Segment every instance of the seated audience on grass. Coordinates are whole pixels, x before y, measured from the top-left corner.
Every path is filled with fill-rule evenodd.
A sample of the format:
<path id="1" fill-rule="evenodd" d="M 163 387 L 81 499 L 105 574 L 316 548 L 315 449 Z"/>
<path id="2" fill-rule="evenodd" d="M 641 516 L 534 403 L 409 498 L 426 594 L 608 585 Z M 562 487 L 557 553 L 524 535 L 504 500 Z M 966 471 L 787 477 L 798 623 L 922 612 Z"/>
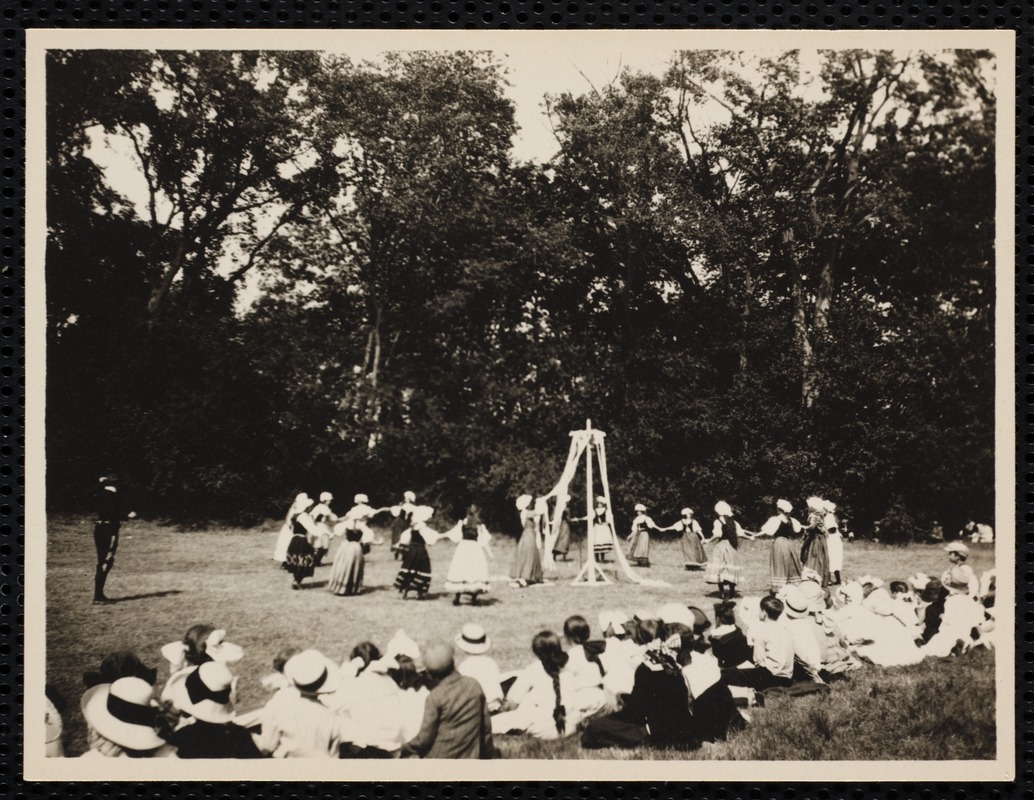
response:
<path id="1" fill-rule="evenodd" d="M 499 667 L 495 660 L 487 654 L 491 647 L 491 639 L 483 627 L 475 623 L 465 624 L 454 640 L 455 648 L 467 655 L 457 667 L 459 673 L 477 680 L 482 687 L 490 714 L 498 711 L 504 701 Z"/>
<path id="2" fill-rule="evenodd" d="M 924 656 L 915 644 L 910 631 L 894 615 L 893 602 L 885 591 L 876 595 L 875 599 L 867 604 L 866 600 L 878 586 L 869 578 L 864 586 L 854 581 L 840 587 L 839 593 L 845 604 L 836 612 L 835 620 L 858 656 L 879 666 L 903 666 L 919 663 Z"/>
<path id="3" fill-rule="evenodd" d="M 969 548 L 960 542 L 952 542 L 944 548 L 947 553 L 950 564 L 949 568 L 941 575 L 941 582 L 951 594 L 965 594 L 976 597 L 979 593 L 979 580 L 971 567 L 965 563 L 969 555 Z"/>
<path id="4" fill-rule="evenodd" d="M 907 603 L 898 600 L 884 588 L 884 583 L 881 579 L 867 575 L 857 579 L 862 584 L 864 597 L 862 605 L 880 617 L 893 617 L 902 625 L 913 639 L 919 635 L 918 621 L 914 610 Z M 903 582 L 892 582 L 892 584 L 903 584 Z"/>
<path id="5" fill-rule="evenodd" d="M 604 639 L 605 647 L 599 658 L 603 673 L 603 684 L 607 705 L 615 709 L 619 706 L 621 697 L 631 691 L 634 681 L 635 671 L 642 659 L 642 651 L 629 634 L 630 620 L 624 612 L 619 610 L 607 610 L 599 612 L 599 623 Z"/>
<path id="6" fill-rule="evenodd" d="M 567 643 L 568 664 L 565 668 L 571 675 L 575 689 L 575 705 L 582 718 L 590 716 L 603 708 L 606 701 L 603 685 L 603 676 L 600 655 L 603 650 L 603 642 L 590 642 L 591 629 L 585 618 L 579 615 L 568 617 L 564 624 L 564 637 Z"/>
<path id="7" fill-rule="evenodd" d="M 834 619 L 832 608 L 832 595 L 829 589 L 823 589 L 818 583 L 804 582 L 800 587 L 808 602 L 809 611 L 816 624 L 814 631 L 818 639 L 822 669 L 820 675 L 827 681 L 834 680 L 860 668 L 861 662 L 851 654 L 849 643 Z"/>
<path id="8" fill-rule="evenodd" d="M 342 668 L 342 684 L 339 690 L 322 698 L 323 702 L 350 721 L 353 729 L 362 732 L 363 742 L 361 746 L 351 743 L 344 745 L 342 755 L 348 758 L 393 758 L 398 756 L 405 740 L 403 734 L 405 715 L 400 689 L 388 672 L 399 665 L 394 658 L 382 658 L 378 649 L 372 642 L 366 641 L 356 645 L 346 666 Z"/>
<path id="9" fill-rule="evenodd" d="M 677 623 L 663 623 L 660 637 L 647 648 L 643 661 L 636 671 L 633 689 L 619 711 L 589 720 L 582 737 L 582 744 L 585 748 L 654 746 L 667 748 L 694 749 L 703 741 L 712 741 L 724 738 L 729 730 L 743 725 L 743 719 L 737 712 L 728 688 L 721 680 L 717 665 L 711 655 L 693 651 L 695 639 L 689 626 Z M 697 693 L 694 697 L 691 686 Z"/>
<path id="10" fill-rule="evenodd" d="M 214 661 L 205 663 L 191 670 L 171 688 L 174 705 L 187 719 L 167 737 L 168 742 L 177 748 L 178 758 L 261 758 L 262 754 L 246 729 L 234 723 L 235 712 L 231 694 L 233 675 L 225 665 Z"/>
<path id="11" fill-rule="evenodd" d="M 493 757 L 492 725 L 484 694 L 477 680 L 459 674 L 454 667 L 454 648 L 449 642 L 434 642 L 423 649 L 422 658 L 425 669 L 435 683 L 426 700 L 423 720 L 418 734 L 403 746 L 403 755 L 427 758 L 460 758 L 487 759 Z"/>
<path id="12" fill-rule="evenodd" d="M 785 626 L 793 647 L 794 659 L 793 677 L 797 680 L 824 683 L 820 674 L 822 670 L 822 662 L 820 644 L 820 633 L 817 624 L 810 614 L 808 599 L 799 585 L 786 585 L 779 593 L 784 605 Z"/>
<path id="13" fill-rule="evenodd" d="M 493 734 L 526 733 L 540 739 L 554 739 L 574 734 L 581 718 L 576 704 L 576 686 L 573 674 L 565 670 L 569 657 L 562 647 L 559 637 L 551 631 L 542 631 L 533 638 L 532 650 L 537 659 L 521 672 L 508 692 L 503 712 L 492 717 Z"/>
<path id="14" fill-rule="evenodd" d="M 791 685 L 794 668 L 794 648 L 790 635 L 781 619 L 784 611 L 784 603 L 776 597 L 768 596 L 760 600 L 760 624 L 753 627 L 753 667 L 742 669 L 727 669 L 722 672 L 725 682 L 730 685 L 745 686 L 761 690 L 774 687 L 783 687 Z"/>
<path id="15" fill-rule="evenodd" d="M 994 606 L 996 589 L 996 569 L 990 569 L 981 574 L 979 582 L 978 596 L 985 607 L 990 608 Z"/>
<path id="16" fill-rule="evenodd" d="M 290 703 L 290 697 L 296 693 L 292 683 L 284 674 L 286 663 L 295 655 L 302 652 L 301 648 L 293 646 L 288 646 L 277 652 L 272 661 L 273 671 L 260 679 L 260 683 L 263 688 L 274 693 L 264 706 L 246 713 L 238 713 L 235 719 L 235 723 L 255 733 L 261 732 L 263 715 L 269 710 L 275 715 L 277 706 L 283 703 Z"/>
<path id="17" fill-rule="evenodd" d="M 941 583 L 939 579 L 934 578 L 927 581 L 919 593 L 920 602 L 917 612 L 919 616 L 920 633 L 916 640 L 918 644 L 924 645 L 934 637 L 940 628 L 946 600 L 949 595 L 948 591 Z"/>
<path id="18" fill-rule="evenodd" d="M 209 624 L 197 624 L 190 627 L 182 640 L 168 643 L 161 648 L 161 653 L 169 664 L 170 676 L 161 694 L 161 700 L 168 702 L 173 701 L 168 689 L 176 679 L 182 679 L 187 672 L 204 663 L 215 661 L 231 667 L 241 661 L 245 651 L 239 646 L 225 640 L 226 631 Z M 236 693 L 236 679 L 232 691 Z"/>
<path id="19" fill-rule="evenodd" d="M 723 601 L 715 605 L 715 615 L 716 625 L 710 634 L 711 649 L 721 668 L 726 669 L 743 666 L 752 658 L 753 650 L 745 634 L 736 624 L 735 609 L 736 605 L 735 601 Z"/>
<path id="20" fill-rule="evenodd" d="M 175 750 L 157 733 L 162 726 L 158 710 L 153 701 L 154 686 L 139 677 L 122 677 L 109 684 L 98 684 L 87 690 L 81 701 L 81 709 L 88 728 L 88 749 L 81 757 L 116 757 L 145 758 L 174 756 Z"/>
<path id="21" fill-rule="evenodd" d="M 335 691 L 342 684 L 339 666 L 317 650 L 309 649 L 292 656 L 284 666 L 284 674 L 290 683 L 292 691 L 283 694 L 275 705 L 267 705 L 262 714 L 262 729 L 259 746 L 262 751 L 277 758 L 338 758 L 342 743 L 360 744 L 349 721 L 322 703 L 321 696 Z"/>
<path id="22" fill-rule="evenodd" d="M 407 655 L 400 654 L 395 656 L 396 668 L 389 670 L 389 674 L 400 689 L 400 699 L 403 715 L 403 740 L 407 742 L 416 737 L 422 725 L 426 701 L 429 694 L 428 679 L 426 675 L 420 672 L 415 661 Z"/>
<path id="23" fill-rule="evenodd" d="M 986 622 L 985 608 L 976 597 L 965 594 L 954 594 L 948 591 L 944 597 L 937 631 L 920 648 L 921 656 L 945 657 L 967 651 L 980 634 L 979 627 Z"/>

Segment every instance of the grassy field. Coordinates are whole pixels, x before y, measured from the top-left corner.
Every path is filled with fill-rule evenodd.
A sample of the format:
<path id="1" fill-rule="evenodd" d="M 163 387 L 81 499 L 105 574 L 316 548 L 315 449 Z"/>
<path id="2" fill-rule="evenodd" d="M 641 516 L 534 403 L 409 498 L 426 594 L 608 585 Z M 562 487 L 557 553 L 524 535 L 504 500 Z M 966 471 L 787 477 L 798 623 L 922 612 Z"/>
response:
<path id="1" fill-rule="evenodd" d="M 670 600 L 699 605 L 710 613 L 715 600 L 700 574 L 682 571 L 677 543 L 655 541 L 651 555 L 654 567 L 641 573 L 668 582 L 668 587 L 645 587 L 624 582 L 592 589 L 569 584 L 578 568 L 577 543 L 570 562 L 560 564 L 554 583 L 520 590 L 501 578 L 508 573 L 515 542 L 499 535 L 494 542 L 493 591 L 478 607 L 454 607 L 442 584 L 454 547 L 446 539 L 430 549 L 435 576 L 428 599 L 402 601 L 391 587 L 397 566 L 386 546 L 376 547 L 367 559 L 366 592 L 359 597 L 335 597 L 325 590 L 329 567 L 320 569 L 301 592 L 290 591 L 290 577 L 271 560 L 278 523 L 251 529 L 216 528 L 193 532 L 136 520 L 126 524 L 107 592 L 118 603 L 108 606 L 91 605 L 94 559 L 91 519 L 52 516 L 48 525 L 47 679 L 69 702 L 64 717 L 67 754 L 79 754 L 85 745 L 85 727 L 78 707 L 84 672 L 111 650 L 129 648 L 160 670 L 159 682 L 168 674 L 158 649 L 201 621 L 227 628 L 229 637 L 247 650 L 240 668 L 240 706 L 243 711 L 263 704 L 267 697 L 258 680 L 270 671 L 274 652 L 289 644 L 316 647 L 335 659 L 343 659 L 357 642 L 368 639 L 382 646 L 399 627 L 420 642 L 439 637 L 451 638 L 465 621 L 481 622 L 494 639 L 492 654 L 503 669 L 517 668 L 529 662 L 531 636 L 545 627 L 559 632 L 567 615 L 581 612 L 595 626 L 597 612 L 603 608 L 652 609 Z M 869 667 L 833 687 L 831 695 L 776 700 L 753 712 L 753 724 L 732 739 L 691 754 L 656 751 L 581 751 L 574 737 L 563 742 L 541 743 L 518 737 L 500 737 L 499 747 L 510 758 L 673 758 L 777 760 L 986 759 L 995 756 L 993 655 L 983 651 L 897 670 Z M 947 562 L 939 545 L 892 547 L 873 543 L 846 544 L 845 575 L 875 574 L 889 580 L 920 571 L 939 576 Z M 768 542 L 742 542 L 745 573 L 741 593 L 758 595 L 767 589 Z M 970 562 L 978 574 L 994 565 L 991 546 L 974 546 Z"/>

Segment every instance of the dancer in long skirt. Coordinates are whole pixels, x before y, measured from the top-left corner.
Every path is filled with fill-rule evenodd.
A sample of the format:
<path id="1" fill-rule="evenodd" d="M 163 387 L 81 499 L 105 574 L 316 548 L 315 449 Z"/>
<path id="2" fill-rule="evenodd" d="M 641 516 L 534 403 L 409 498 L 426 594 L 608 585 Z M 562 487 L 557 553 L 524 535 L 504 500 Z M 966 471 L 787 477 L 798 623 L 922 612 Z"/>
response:
<path id="1" fill-rule="evenodd" d="M 450 531 L 444 535 L 457 542 L 457 546 L 447 574 L 445 586 L 447 592 L 454 593 L 454 605 L 460 605 L 461 597 L 467 595 L 473 605 L 477 605 L 479 595 L 490 591 L 488 560 L 491 556 L 490 545 L 491 537 L 486 527 L 481 521 L 480 510 L 476 505 L 471 505 L 465 517 Z"/>
<path id="2" fill-rule="evenodd" d="M 777 514 L 768 519 L 756 535 L 764 535 L 774 537 L 770 557 L 770 589 L 777 591 L 787 584 L 797 584 L 801 582 L 802 564 L 791 538 L 802 530 L 801 522 L 789 516 L 793 509 L 788 501 L 781 499 L 777 501 Z"/>
<path id="3" fill-rule="evenodd" d="M 822 587 L 829 586 L 830 576 L 829 559 L 824 525 L 825 503 L 821 498 L 811 497 L 806 501 L 809 511 L 808 525 L 805 530 L 805 537 L 801 549 L 801 561 L 803 566 L 812 570 L 819 576 Z"/>
<path id="4" fill-rule="evenodd" d="M 650 539 L 649 529 L 657 530 L 657 525 L 646 513 L 646 506 L 640 503 L 634 506 L 635 516 L 632 521 L 629 539 L 629 561 L 633 566 L 650 567 L 649 557 Z"/>
<path id="5" fill-rule="evenodd" d="M 571 498 L 567 495 L 564 501 L 564 508 L 560 518 L 557 532 L 557 536 L 552 545 L 552 553 L 555 560 L 566 560 L 569 552 L 571 536 L 569 509 L 569 505 Z"/>
<path id="6" fill-rule="evenodd" d="M 704 575 L 705 582 L 717 585 L 719 594 L 722 599 L 736 596 L 736 586 L 739 582 L 742 569 L 741 560 L 738 551 L 738 544 L 740 536 L 744 535 L 743 529 L 733 517 L 733 510 L 726 501 L 719 501 L 714 508 L 717 518 L 714 523 L 710 542 L 718 542 L 712 550 L 711 557 Z"/>
<path id="7" fill-rule="evenodd" d="M 313 575 L 315 562 L 315 552 L 309 540 L 311 532 L 315 529 L 315 525 L 308 513 L 314 502 L 310 501 L 296 514 L 292 522 L 292 537 L 288 546 L 285 560 L 283 566 L 293 577 L 292 589 L 297 590 L 301 588 L 302 580 Z"/>
<path id="8" fill-rule="evenodd" d="M 396 560 L 401 559 L 408 544 L 403 542 L 403 535 L 409 530 L 412 520 L 412 513 L 416 507 L 415 503 L 416 497 L 412 491 L 405 491 L 403 498 L 403 502 L 390 508 L 392 519 L 389 525 L 391 540 L 391 550 Z"/>
<path id="9" fill-rule="evenodd" d="M 431 564 L 426 545 L 433 545 L 441 535 L 426 524 L 435 511 L 430 506 L 418 506 L 413 512 L 412 526 L 410 530 L 410 541 L 395 581 L 395 587 L 405 599 L 410 591 L 416 592 L 419 599 L 423 599 L 429 588 L 431 580 Z"/>
<path id="10" fill-rule="evenodd" d="M 523 587 L 543 581 L 543 575 L 540 552 L 541 527 L 546 508 L 545 498 L 540 498 L 532 505 L 533 497 L 527 493 L 517 499 L 516 504 L 520 514 L 522 533 L 516 549 L 513 567 L 511 571 L 512 585 Z"/>
<path id="11" fill-rule="evenodd" d="M 669 526 L 657 529 L 660 531 L 681 530 L 680 546 L 685 570 L 698 570 L 706 567 L 708 560 L 703 544 L 703 532 L 699 523 L 694 517 L 694 511 L 690 508 L 682 508 L 681 513 L 681 519 Z"/>
<path id="12" fill-rule="evenodd" d="M 281 566 L 286 559 L 288 547 L 293 535 L 293 523 L 298 513 L 313 504 L 307 493 L 302 492 L 297 494 L 286 515 L 284 523 L 279 533 L 272 558 Z"/>
<path id="13" fill-rule="evenodd" d="M 333 501 L 333 495 L 329 492 L 322 492 L 318 503 L 308 512 L 317 527 L 310 535 L 310 540 L 315 552 L 315 566 L 320 567 L 329 549 L 330 539 L 333 534 L 331 525 L 339 519 L 332 511 L 329 504 Z"/>
<path id="14" fill-rule="evenodd" d="M 829 570 L 832 583 L 838 585 L 842 584 L 843 556 L 843 538 L 839 528 L 839 521 L 836 515 L 837 504 L 827 500 L 824 504 L 824 511 L 823 526 L 826 533 L 826 539 L 829 562 Z"/>
<path id="15" fill-rule="evenodd" d="M 607 514 L 607 505 L 605 497 L 597 497 L 592 518 L 587 523 L 593 527 L 593 543 L 594 557 L 597 562 L 605 562 L 607 554 L 614 550 L 615 534 Z"/>
<path id="16" fill-rule="evenodd" d="M 328 590 L 334 594 L 343 596 L 359 594 L 362 590 L 365 562 L 365 558 L 361 541 L 362 533 L 358 530 L 350 530 L 345 532 L 344 539 L 339 545 L 334 557 L 330 578 L 328 584 Z"/>
<path id="17" fill-rule="evenodd" d="M 368 524 L 368 520 L 386 509 L 382 508 L 374 509 L 369 504 L 369 499 L 366 494 L 360 493 L 354 496 L 354 505 L 343 517 L 340 527 L 345 532 L 357 530 L 361 533 L 360 540 L 364 553 L 368 553 L 372 544 L 379 544 L 382 542 L 375 539 L 373 531 Z"/>

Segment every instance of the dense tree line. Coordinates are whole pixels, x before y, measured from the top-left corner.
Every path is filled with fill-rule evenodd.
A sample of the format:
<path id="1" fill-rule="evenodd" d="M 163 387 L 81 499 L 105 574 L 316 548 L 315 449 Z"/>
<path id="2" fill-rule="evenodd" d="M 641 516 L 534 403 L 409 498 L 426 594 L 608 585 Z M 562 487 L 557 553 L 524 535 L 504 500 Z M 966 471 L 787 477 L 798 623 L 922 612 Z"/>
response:
<path id="1" fill-rule="evenodd" d="M 510 523 L 511 497 L 552 487 L 567 453 L 568 433 L 589 418 L 608 435 L 612 492 L 619 507 L 643 500 L 665 517 L 686 503 L 705 509 L 723 497 L 754 518 L 775 497 L 834 496 L 860 532 L 882 519 L 885 535 L 907 538 L 937 519 L 950 525 L 993 514 L 994 342 L 994 103 L 988 54 L 824 51 L 818 74 L 803 82 L 796 51 L 765 59 L 718 51 L 679 53 L 663 76 L 626 72 L 610 86 L 546 98 L 560 151 L 549 163 L 517 163 L 510 149 L 516 128 L 500 62 L 480 53 L 410 53 L 373 65 L 307 52 L 67 51 L 48 56 L 47 446 L 50 507 L 74 507 L 104 470 L 124 471 L 149 512 L 182 521 L 255 518 L 278 512 L 297 487 L 390 498 L 411 487 L 448 514 L 477 499 L 502 526 Z M 124 148 L 138 202 L 90 156 L 105 141 Z"/>

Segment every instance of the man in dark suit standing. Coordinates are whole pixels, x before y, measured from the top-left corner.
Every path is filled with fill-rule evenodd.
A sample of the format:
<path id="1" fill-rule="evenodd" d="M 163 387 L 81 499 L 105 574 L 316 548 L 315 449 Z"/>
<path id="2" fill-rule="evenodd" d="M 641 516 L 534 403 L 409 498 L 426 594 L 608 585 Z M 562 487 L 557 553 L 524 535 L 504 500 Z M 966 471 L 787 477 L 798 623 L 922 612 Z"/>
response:
<path id="1" fill-rule="evenodd" d="M 94 531 L 94 538 L 97 557 L 93 603 L 97 605 L 108 604 L 115 602 L 105 596 L 104 589 L 107 578 L 112 568 L 119 541 L 119 533 L 122 521 L 136 517 L 135 511 L 127 511 L 123 498 L 118 489 L 119 478 L 113 474 L 101 478 L 97 498 L 97 520 Z"/>

